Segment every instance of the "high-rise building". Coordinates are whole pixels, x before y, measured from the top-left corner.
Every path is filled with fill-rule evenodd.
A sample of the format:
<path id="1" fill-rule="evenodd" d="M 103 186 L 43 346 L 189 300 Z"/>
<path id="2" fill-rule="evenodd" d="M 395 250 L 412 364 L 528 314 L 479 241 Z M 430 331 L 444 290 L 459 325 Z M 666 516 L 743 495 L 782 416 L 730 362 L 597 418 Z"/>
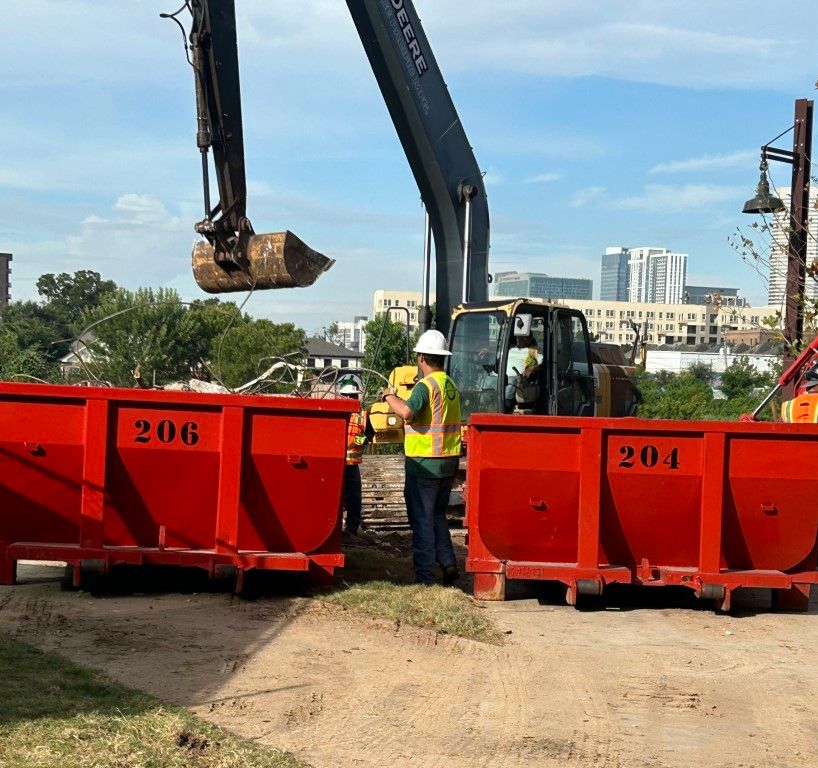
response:
<path id="1" fill-rule="evenodd" d="M 791 192 L 779 190 L 786 211 L 774 214 L 770 223 L 770 233 L 772 241 L 770 248 L 770 270 L 768 288 L 768 303 L 783 310 L 785 301 L 787 277 L 787 267 L 789 248 Z M 818 190 L 812 188 L 810 198 L 810 219 L 807 249 L 807 266 L 811 265 L 818 257 L 818 215 L 815 215 L 815 205 L 818 198 Z M 818 282 L 813 278 L 808 277 L 806 283 L 806 296 L 811 299 L 818 299 Z"/>
<path id="2" fill-rule="evenodd" d="M 663 248 L 640 247 L 629 249 L 629 300 L 632 302 L 678 304 L 682 303 L 686 278 L 687 254 L 675 253 Z"/>
<path id="3" fill-rule="evenodd" d="M 0 253 L 0 308 L 5 308 L 8 304 L 10 300 L 10 288 L 11 284 L 10 279 L 11 270 L 10 263 L 14 257 L 9 253 Z"/>
<path id="4" fill-rule="evenodd" d="M 628 248 L 618 247 L 608 247 L 602 257 L 600 291 L 600 299 L 608 301 L 627 301 L 629 285 L 629 268 L 630 252 Z"/>
<path id="5" fill-rule="evenodd" d="M 553 301 L 574 300 L 588 300 L 592 298 L 593 290 L 593 280 L 583 278 L 569 278 L 553 277 L 540 273 L 501 272 L 494 276 L 494 295 L 500 297 L 527 297 Z"/>

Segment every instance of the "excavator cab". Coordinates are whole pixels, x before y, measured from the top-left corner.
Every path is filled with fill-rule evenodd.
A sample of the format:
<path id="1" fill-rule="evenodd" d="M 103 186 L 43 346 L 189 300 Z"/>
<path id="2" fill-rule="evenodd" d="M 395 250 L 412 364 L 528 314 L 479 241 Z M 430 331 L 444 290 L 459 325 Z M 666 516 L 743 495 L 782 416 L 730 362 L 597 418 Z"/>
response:
<path id="1" fill-rule="evenodd" d="M 535 300 L 519 299 L 512 301 L 504 300 L 461 306 L 455 311 L 450 338 L 451 355 L 448 372 L 457 383 L 461 393 L 461 408 L 465 419 L 473 413 L 503 413 L 580 416 L 595 415 L 596 403 L 594 380 L 595 368 L 592 362 L 586 323 L 581 312 Z"/>

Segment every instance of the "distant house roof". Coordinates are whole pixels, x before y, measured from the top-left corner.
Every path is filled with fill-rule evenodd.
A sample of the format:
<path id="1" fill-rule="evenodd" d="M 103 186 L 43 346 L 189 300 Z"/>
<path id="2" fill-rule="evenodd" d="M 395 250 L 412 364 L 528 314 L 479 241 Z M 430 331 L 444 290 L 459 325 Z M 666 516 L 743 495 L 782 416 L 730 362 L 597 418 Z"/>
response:
<path id="1" fill-rule="evenodd" d="M 314 337 L 307 340 L 305 345 L 308 357 L 326 358 L 337 359 L 343 358 L 348 359 L 359 359 L 363 357 L 363 354 L 339 345 L 334 344 L 318 337 Z"/>

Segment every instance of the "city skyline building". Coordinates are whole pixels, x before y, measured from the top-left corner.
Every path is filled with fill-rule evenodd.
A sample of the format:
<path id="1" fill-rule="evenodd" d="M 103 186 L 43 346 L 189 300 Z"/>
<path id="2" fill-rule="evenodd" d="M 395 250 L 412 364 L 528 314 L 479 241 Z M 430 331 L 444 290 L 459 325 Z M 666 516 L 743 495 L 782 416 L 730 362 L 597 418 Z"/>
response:
<path id="1" fill-rule="evenodd" d="M 629 271 L 629 287 L 628 298 L 630 302 L 678 304 L 682 304 L 686 279 L 688 254 L 674 253 L 665 248 L 647 247 L 629 248 L 630 258 L 628 263 Z"/>
<path id="2" fill-rule="evenodd" d="M 523 297 L 554 301 L 573 300 L 590 300 L 593 296 L 593 280 L 585 278 L 571 278 L 555 277 L 540 273 L 510 271 L 497 273 L 494 277 L 494 296 L 514 298 Z"/>
<path id="3" fill-rule="evenodd" d="M 769 223 L 771 240 L 769 262 L 768 289 L 768 303 L 783 311 L 785 302 L 789 245 L 791 194 L 790 190 L 777 190 L 786 210 L 773 214 Z M 815 209 L 818 191 L 814 186 L 810 194 L 810 221 L 808 229 L 807 256 L 806 262 L 809 266 L 818 259 L 818 216 Z M 808 299 L 818 299 L 818 281 L 807 277 L 805 291 Z"/>
<path id="4" fill-rule="evenodd" d="M 628 248 L 616 246 L 606 248 L 602 258 L 600 284 L 600 300 L 607 301 L 627 301 L 629 288 L 629 268 L 630 252 Z"/>
<path id="5" fill-rule="evenodd" d="M 732 288 L 711 286 L 700 286 L 686 285 L 684 289 L 684 304 L 701 305 L 719 303 L 723 306 L 745 306 L 747 302 L 740 294 L 740 290 L 736 288 Z"/>

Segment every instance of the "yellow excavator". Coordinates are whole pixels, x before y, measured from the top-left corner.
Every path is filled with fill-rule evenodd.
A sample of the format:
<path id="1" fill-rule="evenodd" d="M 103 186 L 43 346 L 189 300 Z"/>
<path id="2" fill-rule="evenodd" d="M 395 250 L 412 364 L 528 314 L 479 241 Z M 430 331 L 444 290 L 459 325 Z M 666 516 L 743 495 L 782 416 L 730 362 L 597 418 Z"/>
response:
<path id="1" fill-rule="evenodd" d="M 421 331 L 431 327 L 430 289 L 432 251 L 435 256 L 436 327 L 449 337 L 448 371 L 461 389 L 464 419 L 476 411 L 580 416 L 627 416 L 635 414 L 640 397 L 627 365 L 606 364 L 602 350 L 593 348 L 583 313 L 562 305 L 528 298 L 488 300 L 489 211 L 483 177 L 412 0 L 345 0 L 415 178 L 426 210 L 422 303 L 419 312 Z M 334 262 L 288 232 L 256 235 L 248 218 L 234 0 L 188 0 L 175 14 L 166 14 L 184 29 L 188 57 L 194 71 L 198 127 L 197 142 L 202 158 L 205 215 L 195 229 L 204 239 L 193 248 L 193 271 L 200 288 L 211 293 L 256 289 L 303 287 L 314 283 Z M 402 422 L 382 404 L 374 405 L 371 414 L 379 443 L 402 439 Z M 410 362 L 393 372 L 391 382 L 405 398 L 414 383 L 417 369 Z M 210 199 L 209 157 L 211 152 L 220 198 L 214 207 Z M 178 18 L 186 10 L 193 17 L 189 34 Z"/>

